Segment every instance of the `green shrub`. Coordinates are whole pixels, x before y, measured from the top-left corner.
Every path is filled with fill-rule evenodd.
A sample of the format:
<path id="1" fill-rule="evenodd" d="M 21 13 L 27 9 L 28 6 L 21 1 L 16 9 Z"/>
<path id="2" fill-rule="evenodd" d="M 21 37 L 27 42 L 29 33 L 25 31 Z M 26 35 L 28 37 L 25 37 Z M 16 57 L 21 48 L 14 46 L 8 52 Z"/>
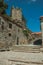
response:
<path id="1" fill-rule="evenodd" d="M 23 32 L 28 39 L 28 31 L 27 30 L 23 30 Z"/>

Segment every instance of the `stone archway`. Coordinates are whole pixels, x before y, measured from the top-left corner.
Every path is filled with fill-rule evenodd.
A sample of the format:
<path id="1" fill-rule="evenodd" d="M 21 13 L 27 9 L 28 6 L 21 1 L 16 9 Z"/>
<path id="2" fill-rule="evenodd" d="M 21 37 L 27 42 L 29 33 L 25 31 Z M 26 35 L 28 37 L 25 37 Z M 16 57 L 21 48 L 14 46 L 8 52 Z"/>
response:
<path id="1" fill-rule="evenodd" d="M 42 45 L 42 39 L 38 39 L 34 41 L 33 44 L 36 45 Z"/>

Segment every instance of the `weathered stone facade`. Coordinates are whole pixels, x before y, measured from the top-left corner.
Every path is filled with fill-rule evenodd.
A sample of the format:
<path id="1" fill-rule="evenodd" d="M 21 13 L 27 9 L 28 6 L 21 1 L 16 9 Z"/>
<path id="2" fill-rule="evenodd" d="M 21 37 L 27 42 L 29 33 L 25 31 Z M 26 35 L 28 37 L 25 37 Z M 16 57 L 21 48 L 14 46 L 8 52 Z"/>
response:
<path id="1" fill-rule="evenodd" d="M 19 24 L 17 22 L 16 23 L 14 23 L 15 21 L 9 21 L 9 20 L 8 21 L 6 17 L 0 16 L 0 48 L 5 47 L 6 48 L 12 47 L 13 45 L 25 45 L 25 44 L 28 44 L 28 40 L 27 40 L 27 37 L 24 35 L 24 33 L 23 33 L 23 26 Z M 6 19 L 6 20 L 5 20 Z M 17 24 L 16 24 L 17 23 Z"/>

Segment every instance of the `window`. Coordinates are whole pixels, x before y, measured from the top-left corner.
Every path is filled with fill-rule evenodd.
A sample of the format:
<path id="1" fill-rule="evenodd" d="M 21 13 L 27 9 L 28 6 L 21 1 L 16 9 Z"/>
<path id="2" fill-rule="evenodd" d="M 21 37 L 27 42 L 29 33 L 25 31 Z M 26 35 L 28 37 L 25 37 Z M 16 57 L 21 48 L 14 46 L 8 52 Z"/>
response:
<path id="1" fill-rule="evenodd" d="M 1 17 L 0 19 L 0 25 L 1 23 Z"/>
<path id="2" fill-rule="evenodd" d="M 2 30 L 4 30 L 4 23 L 3 21 L 1 26 Z"/>
<path id="3" fill-rule="evenodd" d="M 12 24 L 10 22 L 9 24 L 9 28 L 12 28 Z"/>
<path id="4" fill-rule="evenodd" d="M 1 23 L 4 24 L 4 22 Z"/>
<path id="5" fill-rule="evenodd" d="M 19 37 L 17 37 L 17 46 L 19 43 Z"/>
<path id="6" fill-rule="evenodd" d="M 11 33 L 9 33 L 9 36 L 11 36 Z"/>

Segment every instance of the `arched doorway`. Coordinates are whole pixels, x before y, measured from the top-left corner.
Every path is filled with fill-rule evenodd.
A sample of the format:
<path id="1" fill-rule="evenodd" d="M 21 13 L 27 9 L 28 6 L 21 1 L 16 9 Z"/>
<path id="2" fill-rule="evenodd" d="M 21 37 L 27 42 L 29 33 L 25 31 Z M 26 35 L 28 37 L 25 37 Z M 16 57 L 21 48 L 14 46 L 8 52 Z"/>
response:
<path id="1" fill-rule="evenodd" d="M 35 45 L 42 45 L 42 39 L 39 39 L 35 41 L 32 43 Z"/>

